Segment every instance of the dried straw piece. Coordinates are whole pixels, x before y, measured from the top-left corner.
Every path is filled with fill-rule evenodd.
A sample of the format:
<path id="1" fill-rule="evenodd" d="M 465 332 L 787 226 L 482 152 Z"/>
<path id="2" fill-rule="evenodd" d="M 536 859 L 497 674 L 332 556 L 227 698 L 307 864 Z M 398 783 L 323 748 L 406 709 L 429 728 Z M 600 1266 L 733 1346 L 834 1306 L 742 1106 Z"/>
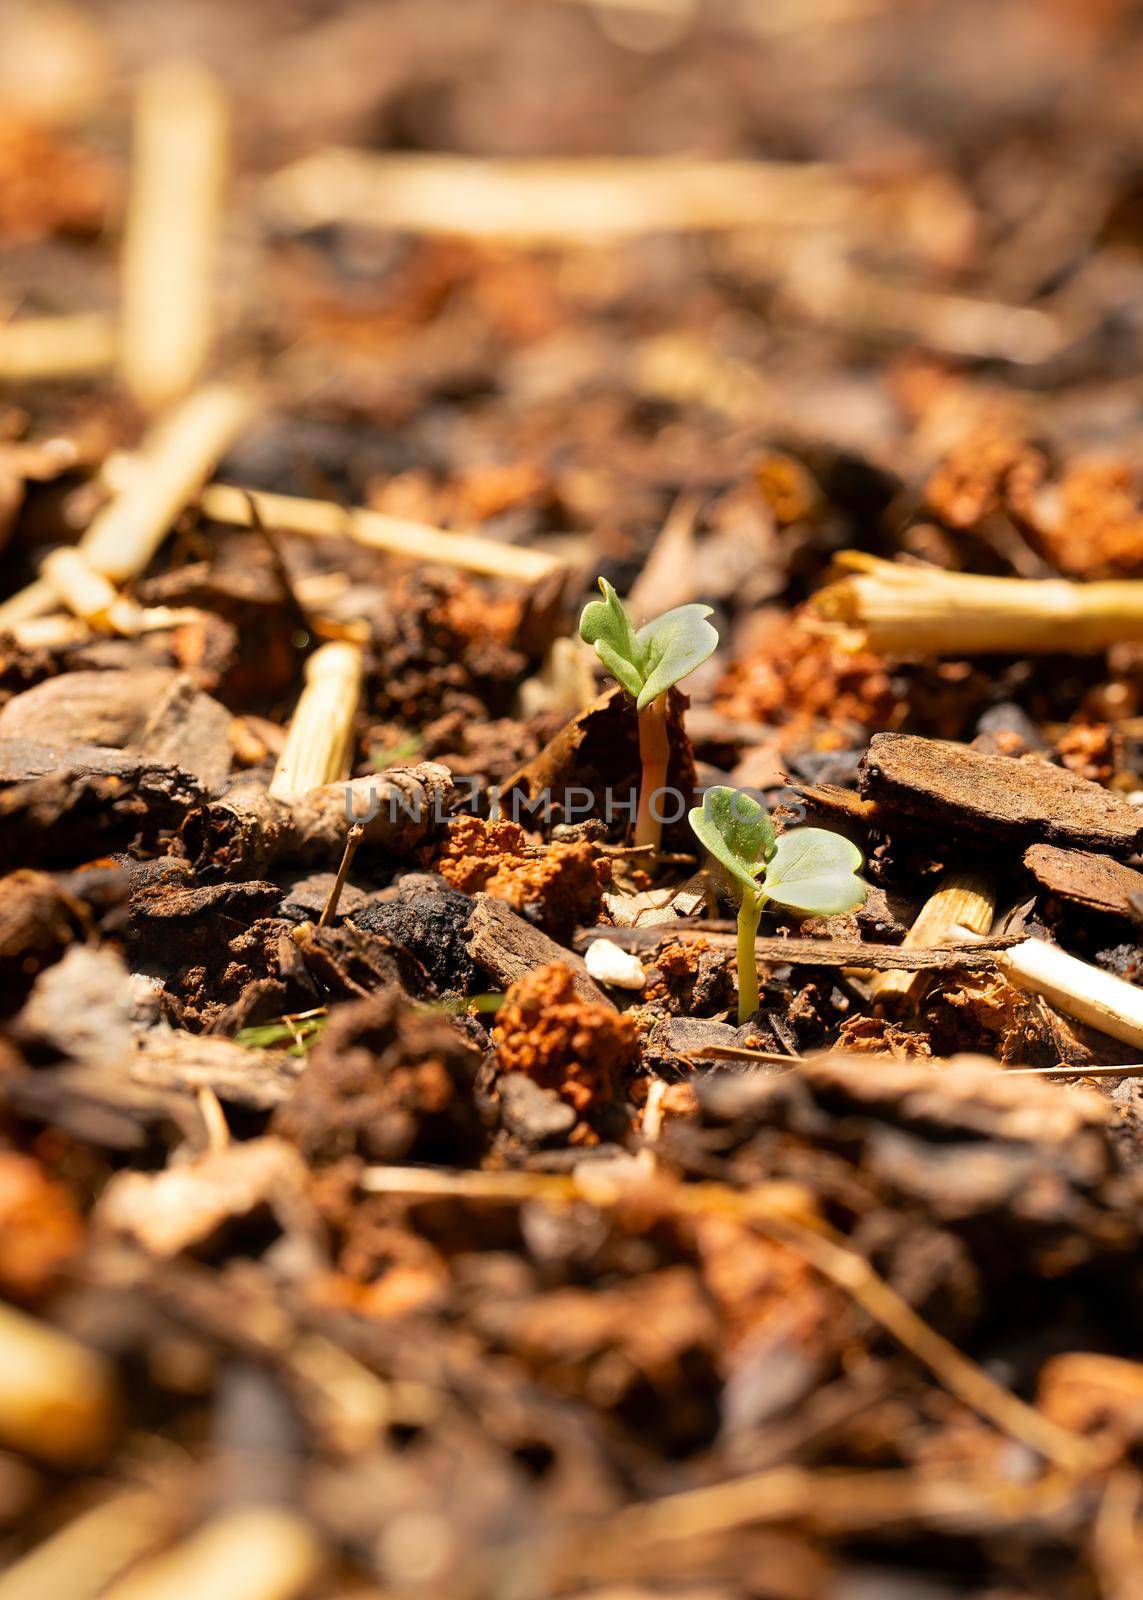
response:
<path id="1" fill-rule="evenodd" d="M 61 547 L 47 556 L 41 566 L 42 575 L 54 588 L 61 602 L 76 617 L 84 620 L 96 629 L 134 635 L 141 631 L 141 609 L 135 603 L 120 595 L 107 578 L 93 569 L 81 551 L 71 547 Z"/>
<path id="2" fill-rule="evenodd" d="M 78 1466 L 97 1458 L 109 1441 L 116 1411 L 111 1372 L 102 1357 L 52 1327 L 0 1303 L 0 1443 L 56 1466 Z"/>
<path id="3" fill-rule="evenodd" d="M 178 1514 L 176 1504 L 149 1490 L 134 1490 L 117 1494 L 76 1517 L 0 1575 L 0 1600 L 98 1600 L 109 1582 L 162 1541 Z"/>
<path id="4" fill-rule="evenodd" d="M 1035 580 L 949 573 L 933 567 L 891 563 L 858 551 L 843 551 L 835 559 L 835 566 L 847 575 L 826 586 L 809 600 L 810 617 L 845 648 L 898 655 L 957 656 L 986 653 L 1025 654 L 1095 654 L 1118 642 L 1143 640 L 1143 582 L 1126 580 L 1080 584 L 1057 579 Z"/>
<path id="5" fill-rule="evenodd" d="M 472 534 L 453 532 L 363 509 L 347 509 L 330 502 L 248 490 L 228 485 L 212 485 L 203 491 L 200 502 L 203 513 L 211 519 L 240 526 L 252 526 L 251 500 L 266 527 L 310 536 L 344 538 L 424 564 L 439 564 L 531 584 L 563 569 L 564 563 L 557 557 Z"/>
<path id="6" fill-rule="evenodd" d="M 92 633 L 92 625 L 82 618 L 71 614 L 35 615 L 28 620 L 11 624 L 6 630 L 18 646 L 27 649 L 52 649 L 89 640 Z M 132 633 L 141 634 L 165 631 L 202 621 L 206 613 L 194 607 L 143 607 L 134 611 Z M 121 598 L 120 604 L 131 604 Z"/>
<path id="7" fill-rule="evenodd" d="M 1055 1008 L 1129 1045 L 1143 1049 L 1143 990 L 1042 940 L 1029 939 L 997 954 L 996 968 L 1015 985 L 1038 994 Z"/>
<path id="8" fill-rule="evenodd" d="M 364 662 L 360 648 L 350 642 L 336 641 L 320 646 L 306 665 L 306 685 L 299 700 L 268 791 L 273 800 L 289 800 L 348 776 L 351 764 L 353 724 L 360 698 Z"/>
<path id="9" fill-rule="evenodd" d="M 235 387 L 221 384 L 203 387 L 149 434 L 120 493 L 95 518 L 78 546 L 90 568 L 115 582 L 123 582 L 145 570 L 180 511 L 194 495 L 246 421 L 253 407 L 249 394 Z M 54 585 L 44 576 L 0 606 L 0 629 L 56 609 L 61 599 Z"/>
<path id="10" fill-rule="evenodd" d="M 989 879 L 980 874 L 965 872 L 948 874 L 937 890 L 926 902 L 903 941 L 903 947 L 912 949 L 955 943 L 955 929 L 961 926 L 981 935 L 989 933 L 995 911 L 995 890 Z M 894 971 L 880 974 L 872 981 L 871 990 L 873 998 L 881 1002 L 896 1000 L 917 1002 L 929 985 L 932 976 L 923 972 Z"/>
<path id="11" fill-rule="evenodd" d="M 652 232 L 765 227 L 782 230 L 835 226 L 856 210 L 856 190 L 832 165 L 660 158 L 537 159 L 494 160 L 419 153 L 381 154 L 334 148 L 301 159 L 270 178 L 265 194 L 276 221 L 294 229 L 349 223 L 417 233 L 459 234 L 529 244 L 546 243 L 575 246 Z"/>
<path id="12" fill-rule="evenodd" d="M 143 407 L 155 410 L 181 397 L 195 384 L 208 358 L 214 332 L 212 270 L 225 181 L 228 120 L 226 104 L 217 81 L 200 66 L 180 61 L 153 66 L 140 80 L 135 105 L 132 177 L 123 254 L 123 304 L 120 360 L 124 381 Z"/>
<path id="13" fill-rule="evenodd" d="M 66 378 L 79 378 L 107 372 L 115 365 L 119 344 L 118 331 L 112 318 L 101 312 L 61 316 L 29 318 L 0 324 L 0 382 L 30 382 Z"/>
<path id="14" fill-rule="evenodd" d="M 313 1580 L 321 1559 L 320 1547 L 309 1523 L 294 1511 L 268 1506 L 254 1506 L 222 1514 L 165 1554 L 142 1565 L 106 1592 L 106 1600 L 288 1600 L 302 1593 Z"/>

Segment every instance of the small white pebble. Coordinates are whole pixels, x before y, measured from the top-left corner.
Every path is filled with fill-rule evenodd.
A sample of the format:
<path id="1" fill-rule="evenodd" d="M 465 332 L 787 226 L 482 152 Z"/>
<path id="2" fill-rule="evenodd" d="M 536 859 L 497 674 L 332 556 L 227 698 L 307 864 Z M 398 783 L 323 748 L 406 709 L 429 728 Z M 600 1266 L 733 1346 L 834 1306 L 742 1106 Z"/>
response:
<path id="1" fill-rule="evenodd" d="M 585 953 L 585 962 L 588 972 L 596 981 L 614 987 L 635 991 L 642 990 L 647 980 L 645 969 L 637 956 L 623 950 L 617 945 L 606 939 L 597 939 L 590 944 Z"/>

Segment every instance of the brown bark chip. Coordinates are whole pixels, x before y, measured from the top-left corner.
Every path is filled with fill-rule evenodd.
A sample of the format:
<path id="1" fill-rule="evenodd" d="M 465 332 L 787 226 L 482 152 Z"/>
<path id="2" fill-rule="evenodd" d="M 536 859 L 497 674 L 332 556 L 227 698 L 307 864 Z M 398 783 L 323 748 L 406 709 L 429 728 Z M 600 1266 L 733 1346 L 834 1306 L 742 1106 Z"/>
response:
<path id="1" fill-rule="evenodd" d="M 898 812 L 925 822 L 987 833 L 994 843 L 1045 841 L 1062 845 L 1094 846 L 1123 855 L 1138 849 L 1143 838 L 1143 812 L 1122 797 L 1044 761 L 985 754 L 954 743 L 885 732 L 874 736 L 863 762 L 862 795 L 887 811 Z"/>
<path id="2" fill-rule="evenodd" d="M 1040 886 L 1051 894 L 1090 910 L 1118 916 L 1130 920 L 1134 917 L 1132 900 L 1143 902 L 1143 874 L 1111 857 L 1093 851 L 1067 850 L 1045 844 L 1034 844 L 1025 851 L 1024 864 Z"/>

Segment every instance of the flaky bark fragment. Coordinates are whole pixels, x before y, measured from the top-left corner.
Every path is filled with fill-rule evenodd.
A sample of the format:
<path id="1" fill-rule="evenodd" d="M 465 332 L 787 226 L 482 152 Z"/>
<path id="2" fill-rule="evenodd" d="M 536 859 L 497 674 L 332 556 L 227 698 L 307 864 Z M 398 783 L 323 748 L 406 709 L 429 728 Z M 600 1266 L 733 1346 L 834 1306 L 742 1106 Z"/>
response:
<path id="1" fill-rule="evenodd" d="M 193 807 L 201 803 L 204 794 L 195 779 L 176 768 L 149 763 L 117 751 L 54 751 L 49 747 L 32 747 L 21 741 L 0 741 L 0 786 L 8 772 L 32 769 L 44 758 L 41 774 L 0 789 L 0 870 L 41 863 L 77 863 L 142 841 L 153 847 L 160 831 L 180 825 Z"/>
<path id="2" fill-rule="evenodd" d="M 877 805 L 929 823 L 986 833 L 993 843 L 1044 841 L 1062 845 L 1092 846 L 1126 855 L 1143 844 L 1143 812 L 1123 797 L 1039 759 L 1025 760 L 979 752 L 958 743 L 884 732 L 874 736 L 863 762 L 862 795 Z"/>
<path id="3" fill-rule="evenodd" d="M 427 762 L 322 787 L 288 801 L 272 799 L 266 791 L 252 786 L 235 791 L 225 800 L 205 807 L 189 818 L 182 832 L 182 841 L 192 860 L 205 871 L 227 877 L 255 878 L 284 859 L 315 866 L 335 866 L 342 856 L 349 827 L 359 820 L 364 826 L 362 846 L 403 856 L 429 835 L 444 816 L 452 791 L 451 772 L 440 764 Z"/>
<path id="4" fill-rule="evenodd" d="M 1137 915 L 1133 902 L 1143 906 L 1143 874 L 1111 857 L 1093 851 L 1067 850 L 1045 844 L 1035 844 L 1025 851 L 1024 864 L 1040 886 L 1051 894 L 1083 908 L 1131 920 Z"/>

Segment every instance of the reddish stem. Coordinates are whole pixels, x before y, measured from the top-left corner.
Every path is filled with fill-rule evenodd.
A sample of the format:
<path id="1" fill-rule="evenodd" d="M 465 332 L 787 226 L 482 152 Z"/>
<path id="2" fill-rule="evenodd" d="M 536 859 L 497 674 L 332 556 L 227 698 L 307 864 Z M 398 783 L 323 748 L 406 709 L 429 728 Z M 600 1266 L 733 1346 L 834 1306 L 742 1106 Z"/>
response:
<path id="1" fill-rule="evenodd" d="M 635 833 L 635 845 L 652 845 L 657 852 L 660 844 L 662 827 L 662 796 L 657 803 L 658 816 L 652 813 L 652 798 L 665 788 L 670 752 L 666 712 L 666 693 L 659 696 L 638 713 L 640 755 L 642 764 L 642 777 Z"/>

